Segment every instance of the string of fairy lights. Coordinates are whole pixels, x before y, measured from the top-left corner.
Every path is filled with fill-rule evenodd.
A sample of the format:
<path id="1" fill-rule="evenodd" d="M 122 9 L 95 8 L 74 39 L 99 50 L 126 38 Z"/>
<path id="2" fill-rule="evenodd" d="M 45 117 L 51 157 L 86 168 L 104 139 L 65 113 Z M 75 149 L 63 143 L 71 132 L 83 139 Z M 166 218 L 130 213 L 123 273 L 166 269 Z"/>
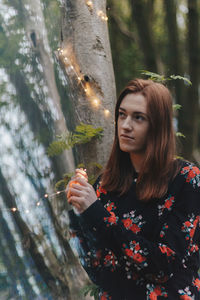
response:
<path id="1" fill-rule="evenodd" d="M 43 199 L 47 199 L 51 200 L 50 199 L 55 197 L 61 194 L 65 193 L 65 190 L 60 190 L 62 191 L 58 191 L 54 193 L 50 194 L 45 193 L 43 197 L 36 202 L 36 207 L 40 207 L 42 205 L 43 201 Z M 10 208 L 5 208 L 0 210 L 3 211 L 8 211 L 14 213 L 18 212 L 22 212 L 23 210 L 23 213 L 28 214 L 31 212 L 29 209 L 19 209 L 15 206 L 14 206 Z"/>
<path id="2" fill-rule="evenodd" d="M 59 58 L 63 63 L 67 74 L 69 71 L 73 72 L 73 73 L 76 78 L 78 83 L 82 88 L 87 97 L 87 98 L 92 105 L 94 107 L 97 109 L 102 108 L 105 117 L 109 117 L 110 113 L 109 109 L 108 109 L 103 105 L 101 100 L 99 98 L 95 93 L 91 86 L 89 81 L 90 81 L 88 76 L 84 74 L 81 73 L 74 57 L 75 56 L 70 55 L 68 54 L 68 50 L 60 47 L 57 50 L 58 56 Z M 50 199 L 55 197 L 61 194 L 65 193 L 65 190 L 61 190 L 51 194 L 44 194 L 44 195 L 41 199 L 36 202 L 36 207 L 40 207 L 43 203 L 43 199 Z M 102 21 L 107 22 L 108 18 L 106 14 L 101 10 L 97 10 L 96 13 L 97 17 L 101 19 Z M 90 11 L 94 9 L 94 4 L 92 0 L 85 0 L 86 5 Z M 13 212 L 12 213 L 20 212 L 23 210 L 16 208 L 18 207 L 12 207 L 10 208 L 6 208 L 2 210 Z M 28 208 L 22 211 L 26 214 L 28 214 L 31 212 Z"/>
<path id="3" fill-rule="evenodd" d="M 81 85 L 82 88 L 87 97 L 88 101 L 92 104 L 93 107 L 97 109 L 102 108 L 105 117 L 109 117 L 110 113 L 109 109 L 107 109 L 99 98 L 95 93 L 90 84 L 90 78 L 86 75 L 81 72 L 79 67 L 73 54 L 70 53 L 67 48 L 65 49 L 60 47 L 58 49 L 57 48 L 59 60 L 63 62 L 66 72 L 72 71 L 77 80 L 78 84 Z M 107 22 L 108 18 L 106 14 L 101 10 L 97 10 L 96 14 L 102 21 Z M 88 8 L 93 10 L 93 1 L 91 0 L 85 0 L 85 2 L 88 7 Z"/>

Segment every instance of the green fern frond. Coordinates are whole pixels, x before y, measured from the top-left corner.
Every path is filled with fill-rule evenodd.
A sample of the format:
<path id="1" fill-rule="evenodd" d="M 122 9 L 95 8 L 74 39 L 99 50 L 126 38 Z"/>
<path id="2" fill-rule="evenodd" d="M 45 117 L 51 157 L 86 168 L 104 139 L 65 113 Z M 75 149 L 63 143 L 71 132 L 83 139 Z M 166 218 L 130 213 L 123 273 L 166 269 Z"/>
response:
<path id="1" fill-rule="evenodd" d="M 81 295 L 85 297 L 88 295 L 90 295 L 92 297 L 93 295 L 94 299 L 94 300 L 98 300 L 99 298 L 99 287 L 93 284 L 88 284 L 90 285 L 87 285 L 81 289 L 80 294 Z"/>
<path id="2" fill-rule="evenodd" d="M 182 80 L 186 82 L 187 84 L 192 85 L 192 83 L 188 78 L 180 76 L 181 75 L 172 75 L 168 78 L 175 80 L 179 79 L 177 80 Z"/>
<path id="3" fill-rule="evenodd" d="M 182 107 L 182 105 L 178 104 L 174 104 L 173 106 L 173 110 L 176 111 L 181 109 Z"/>
<path id="4" fill-rule="evenodd" d="M 185 135 L 180 132 L 176 132 L 176 136 L 178 137 L 182 137 L 185 138 Z"/>
<path id="5" fill-rule="evenodd" d="M 64 150 L 69 149 L 69 145 L 66 142 L 62 140 L 57 140 L 59 141 L 55 141 L 50 144 L 47 150 L 47 154 L 50 156 L 53 156 L 61 154 Z"/>
<path id="6" fill-rule="evenodd" d="M 57 140 L 51 143 L 48 148 L 47 151 L 48 155 L 51 156 L 57 155 L 61 154 L 64 150 L 71 148 L 78 144 L 84 144 L 89 142 L 94 138 L 100 138 L 103 134 L 103 128 L 101 127 L 95 128 L 91 125 L 80 123 L 80 124 L 76 126 L 75 131 L 74 133 L 71 132 L 67 134 L 63 134 L 59 136 L 57 136 Z"/>
<path id="7" fill-rule="evenodd" d="M 141 74 L 144 75 L 148 76 L 149 78 L 150 79 L 157 82 L 164 83 L 167 79 L 164 75 L 160 75 L 156 73 L 145 70 L 141 70 Z"/>

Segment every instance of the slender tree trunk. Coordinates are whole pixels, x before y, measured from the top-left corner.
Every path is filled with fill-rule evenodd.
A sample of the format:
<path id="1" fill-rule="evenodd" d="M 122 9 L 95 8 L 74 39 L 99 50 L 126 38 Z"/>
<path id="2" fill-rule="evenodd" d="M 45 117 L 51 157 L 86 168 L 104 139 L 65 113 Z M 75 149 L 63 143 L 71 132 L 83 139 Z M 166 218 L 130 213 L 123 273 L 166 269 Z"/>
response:
<path id="1" fill-rule="evenodd" d="M 163 1 L 164 7 L 165 16 L 168 33 L 169 53 L 169 60 L 168 65 L 170 66 L 170 70 L 168 71 L 169 75 L 173 75 L 172 74 L 184 76 L 183 69 L 183 64 L 182 53 L 181 53 L 179 37 L 177 21 L 177 8 L 176 1 L 174 0 L 166 0 L 168 1 Z M 172 84 L 175 85 L 176 103 L 183 105 L 184 104 L 185 90 L 185 86 L 183 82 L 184 81 L 177 80 Z"/>
<path id="2" fill-rule="evenodd" d="M 150 16 L 152 13 L 152 9 L 149 15 L 149 5 L 153 5 L 153 1 L 152 3 L 148 2 L 148 6 L 145 0 L 130 0 L 131 5 L 132 9 L 132 15 L 136 25 L 141 48 L 144 54 L 144 58 L 146 67 L 149 71 L 156 72 L 160 72 L 160 62 L 159 55 L 156 48 L 153 31 L 152 29 Z"/>
<path id="3" fill-rule="evenodd" d="M 56 258 L 54 253 L 52 249 L 46 244 L 42 230 L 37 235 L 32 233 L 30 229 L 25 222 L 18 211 L 13 212 L 13 218 L 16 223 L 19 230 L 24 248 L 28 251 L 32 258 L 38 271 L 49 289 L 52 295 L 55 299 L 62 300 L 71 300 L 78 299 L 83 300 L 80 294 L 80 289 L 88 283 L 89 281 L 77 258 L 72 251 L 67 240 L 63 240 L 63 236 L 61 239 L 61 231 L 59 224 L 55 224 L 56 230 L 60 229 L 58 237 L 63 246 L 65 251 L 66 257 L 65 261 L 61 261 Z M 9 189 L 6 182 L 0 169 L 0 193 L 2 196 L 5 206 L 9 209 L 16 207 L 16 202 Z M 45 257 L 38 249 L 39 246 L 43 248 L 43 253 L 45 253 Z M 90 297 L 86 298 L 89 300 Z"/>
<path id="4" fill-rule="evenodd" d="M 16 296 L 15 292 L 16 292 L 15 288 L 17 285 L 17 281 L 19 281 L 24 290 L 24 291 L 28 298 L 26 299 L 34 299 L 36 296 L 29 281 L 28 280 L 28 275 L 26 272 L 26 267 L 16 251 L 16 244 L 14 240 L 13 236 L 9 229 L 7 222 L 5 220 L 3 215 L 1 211 L 0 212 L 0 246 L 1 256 L 3 257 L 3 261 L 5 262 L 7 270 L 9 276 L 8 276 L 11 283 L 14 288 L 13 293 L 13 297 L 14 295 Z"/>
<path id="5" fill-rule="evenodd" d="M 40 62 L 42 66 L 43 74 L 46 85 L 48 89 L 48 101 L 44 106 L 46 105 L 47 110 L 53 112 L 53 120 L 54 122 L 53 127 L 55 131 L 55 136 L 60 135 L 64 133 L 68 133 L 68 131 L 63 113 L 62 111 L 60 98 L 56 84 L 54 71 L 53 60 L 47 36 L 47 32 L 46 29 L 40 0 L 30 1 L 32 0 L 23 0 L 24 17 L 26 32 L 29 39 L 32 43 L 32 49 L 36 52 Z M 73 171 L 75 167 L 74 159 L 73 154 L 71 149 L 69 150 L 65 150 L 60 157 L 60 168 L 65 170 L 63 173 Z"/>
<path id="6" fill-rule="evenodd" d="M 76 125 L 81 122 L 103 128 L 104 134 L 100 141 L 99 140 L 93 141 L 86 145 L 83 145 L 78 148 L 78 161 L 85 163 L 87 169 L 91 162 L 97 162 L 103 165 L 107 160 L 112 144 L 114 128 L 113 117 L 114 106 L 116 98 L 115 83 L 113 69 L 108 32 L 107 23 L 105 19 L 106 9 L 106 0 L 100 0 L 92 1 L 90 6 L 89 1 L 75 0 L 62 1 L 62 29 L 61 33 L 63 54 L 59 56 L 61 62 L 66 74 L 67 78 L 70 83 L 71 93 L 71 102 L 74 109 Z M 101 103 L 95 105 L 95 99 Z M 81 81 L 77 80 L 79 76 Z"/>
<path id="7" fill-rule="evenodd" d="M 199 112 L 200 112 L 198 99 L 199 95 L 198 91 L 199 85 L 199 65 L 200 61 L 199 46 L 199 25 L 198 4 L 198 0 L 188 0 L 188 42 L 189 64 L 189 74 L 192 85 L 188 87 L 187 97 L 180 113 L 180 130 L 185 134 L 186 138 L 183 142 L 183 156 L 188 159 L 195 159 L 195 156 L 198 160 L 198 156 L 194 154 L 197 148 L 198 142 L 198 128 Z"/>

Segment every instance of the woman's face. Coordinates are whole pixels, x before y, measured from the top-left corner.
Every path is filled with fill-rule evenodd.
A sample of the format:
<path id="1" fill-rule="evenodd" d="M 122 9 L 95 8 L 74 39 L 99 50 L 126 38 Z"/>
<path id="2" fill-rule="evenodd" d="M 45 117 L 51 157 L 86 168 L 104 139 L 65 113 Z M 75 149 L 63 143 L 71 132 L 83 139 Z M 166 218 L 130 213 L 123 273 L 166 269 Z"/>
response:
<path id="1" fill-rule="evenodd" d="M 149 120 L 147 114 L 147 105 L 145 97 L 139 93 L 135 93 L 137 94 L 132 93 L 125 96 L 120 105 L 118 119 L 117 123 L 119 144 L 121 150 L 128 153 L 133 154 L 142 154 L 145 152 L 147 143 L 147 137 L 149 126 Z"/>

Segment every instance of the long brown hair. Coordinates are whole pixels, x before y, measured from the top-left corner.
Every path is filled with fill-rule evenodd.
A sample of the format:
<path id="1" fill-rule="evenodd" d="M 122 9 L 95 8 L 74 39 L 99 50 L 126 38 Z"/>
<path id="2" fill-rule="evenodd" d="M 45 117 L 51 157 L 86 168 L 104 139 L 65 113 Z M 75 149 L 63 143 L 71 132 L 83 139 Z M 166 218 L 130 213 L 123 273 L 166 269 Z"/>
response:
<path id="1" fill-rule="evenodd" d="M 134 168 L 131 162 L 129 153 L 124 152 L 120 150 L 119 144 L 117 127 L 119 108 L 122 101 L 127 94 L 135 93 L 139 93 L 143 95 L 147 102 L 147 114 L 149 118 L 149 129 L 147 141 L 147 145 L 145 153 L 145 157 L 137 180 L 137 194 L 140 200 L 147 201 L 153 198 L 159 198 L 165 195 L 167 191 L 169 180 L 171 177 L 175 176 L 178 167 L 174 160 L 175 154 L 175 136 L 173 126 L 173 119 L 172 98 L 168 89 L 162 84 L 151 81 L 151 80 L 136 79 L 129 82 L 125 88 L 121 93 L 116 104 L 115 113 L 115 136 L 111 154 L 102 176 L 102 187 L 109 191 L 118 191 L 121 195 L 127 193 L 133 181 Z"/>

